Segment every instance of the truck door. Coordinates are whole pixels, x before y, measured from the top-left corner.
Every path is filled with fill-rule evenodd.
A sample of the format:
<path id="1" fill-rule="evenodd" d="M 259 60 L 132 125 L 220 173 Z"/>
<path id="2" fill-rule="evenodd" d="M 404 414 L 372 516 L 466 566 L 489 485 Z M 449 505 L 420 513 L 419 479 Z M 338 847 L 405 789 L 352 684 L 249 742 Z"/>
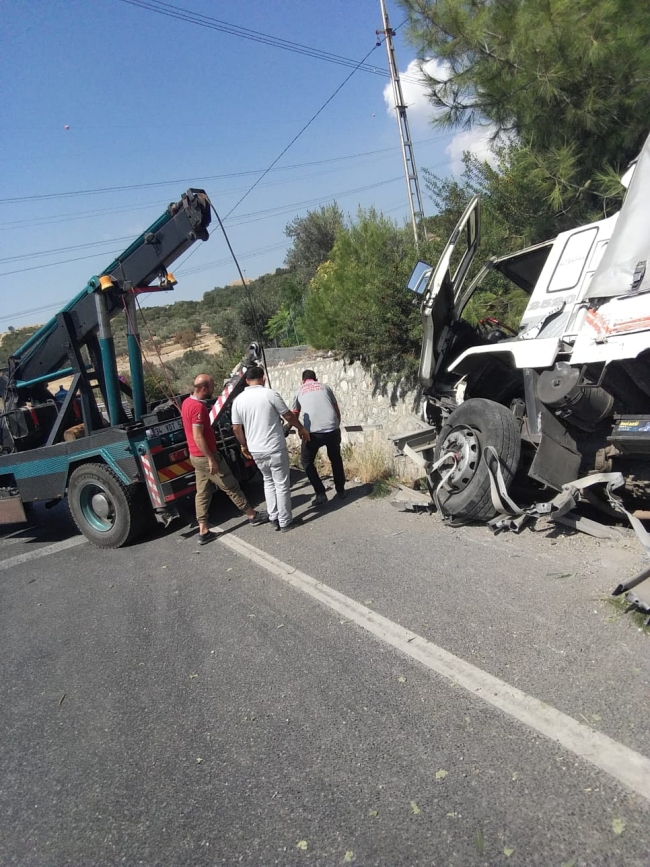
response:
<path id="1" fill-rule="evenodd" d="M 522 319 L 520 337 L 527 339 L 554 337 L 566 339 L 574 335 L 576 330 L 576 315 L 588 290 L 591 279 L 604 252 L 619 215 L 614 216 L 561 234 L 554 241 Z"/>
<path id="2" fill-rule="evenodd" d="M 446 335 L 450 333 L 451 322 L 457 317 L 456 306 L 463 284 L 480 242 L 480 196 L 475 196 L 470 202 L 454 230 L 435 269 L 421 262 L 416 265 L 408 285 L 411 290 L 422 295 L 421 312 L 423 327 L 423 337 L 419 373 L 420 383 L 428 389 L 433 383 L 436 363 L 446 344 Z"/>

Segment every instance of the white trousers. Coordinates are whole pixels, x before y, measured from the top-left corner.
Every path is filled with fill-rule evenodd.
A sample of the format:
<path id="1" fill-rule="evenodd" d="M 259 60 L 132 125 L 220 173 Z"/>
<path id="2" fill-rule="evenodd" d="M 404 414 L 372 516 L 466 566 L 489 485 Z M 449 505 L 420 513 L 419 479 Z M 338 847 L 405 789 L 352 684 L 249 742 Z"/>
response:
<path id="1" fill-rule="evenodd" d="M 292 522 L 290 468 L 288 450 L 284 448 L 279 451 L 271 454 L 263 454 L 253 453 L 253 458 L 263 477 L 265 496 L 268 514 L 271 521 L 278 521 L 281 527 L 286 526 Z"/>

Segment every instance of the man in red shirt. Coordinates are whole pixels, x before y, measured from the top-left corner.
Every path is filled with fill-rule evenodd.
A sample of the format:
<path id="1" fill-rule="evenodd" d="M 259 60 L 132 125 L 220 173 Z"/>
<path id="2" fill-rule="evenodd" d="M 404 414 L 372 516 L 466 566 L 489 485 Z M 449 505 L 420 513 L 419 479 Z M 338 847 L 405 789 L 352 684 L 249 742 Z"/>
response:
<path id="1" fill-rule="evenodd" d="M 182 404 L 181 413 L 191 461 L 196 473 L 196 514 L 199 527 L 199 544 L 203 545 L 215 538 L 215 534 L 209 528 L 208 513 L 213 491 L 216 486 L 230 497 L 233 502 L 249 519 L 249 524 L 256 525 L 268 522 L 268 514 L 254 510 L 245 497 L 225 460 L 217 450 L 215 433 L 210 422 L 209 409 L 205 402 L 212 396 L 214 389 L 214 379 L 206 374 L 199 374 L 195 379 L 193 392 Z"/>

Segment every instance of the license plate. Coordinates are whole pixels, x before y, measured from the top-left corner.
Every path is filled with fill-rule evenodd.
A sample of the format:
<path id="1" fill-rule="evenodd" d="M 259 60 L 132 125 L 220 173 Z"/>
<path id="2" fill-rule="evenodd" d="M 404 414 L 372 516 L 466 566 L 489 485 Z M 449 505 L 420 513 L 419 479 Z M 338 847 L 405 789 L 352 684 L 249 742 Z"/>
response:
<path id="1" fill-rule="evenodd" d="M 147 437 L 149 438 L 158 437 L 167 434 L 173 433 L 181 430 L 183 426 L 182 419 L 178 419 L 167 423 L 151 426 L 153 427 L 147 429 Z"/>

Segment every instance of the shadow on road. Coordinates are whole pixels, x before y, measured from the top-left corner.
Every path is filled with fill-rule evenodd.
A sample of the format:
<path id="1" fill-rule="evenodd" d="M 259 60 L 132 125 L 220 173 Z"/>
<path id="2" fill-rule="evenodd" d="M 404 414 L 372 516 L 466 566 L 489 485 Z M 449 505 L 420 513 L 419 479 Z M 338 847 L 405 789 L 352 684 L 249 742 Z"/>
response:
<path id="1" fill-rule="evenodd" d="M 43 503 L 30 504 L 27 510 L 27 523 L 3 525 L 0 529 L 0 539 L 19 541 L 29 544 L 38 543 L 55 543 L 80 534 L 71 517 L 65 502 L 61 501 L 48 509 Z"/>
<path id="2" fill-rule="evenodd" d="M 52 544 L 80 534 L 64 500 L 55 505 L 48 508 L 40 502 L 29 506 L 26 524 L 11 524 L 0 527 L 0 540 L 26 544 Z M 308 523 L 326 513 L 338 510 L 371 493 L 372 485 L 358 485 L 348 488 L 346 500 L 340 500 L 331 487 L 327 489 L 328 503 L 317 507 L 313 505 L 314 493 L 303 471 L 291 468 L 292 490 L 292 506 L 301 518 L 301 523 Z M 174 535 L 187 539 L 199 534 L 195 514 L 193 497 L 188 497 L 177 504 L 179 516 L 166 527 L 152 520 L 146 531 L 131 544 L 136 546 Z M 249 524 L 225 494 L 215 490 L 210 511 L 210 521 L 213 526 L 229 525 L 222 531 L 229 534 Z M 264 490 L 261 479 L 256 479 L 242 487 L 254 509 L 265 508 Z M 332 481 L 326 477 L 324 481 L 326 485 Z"/>

